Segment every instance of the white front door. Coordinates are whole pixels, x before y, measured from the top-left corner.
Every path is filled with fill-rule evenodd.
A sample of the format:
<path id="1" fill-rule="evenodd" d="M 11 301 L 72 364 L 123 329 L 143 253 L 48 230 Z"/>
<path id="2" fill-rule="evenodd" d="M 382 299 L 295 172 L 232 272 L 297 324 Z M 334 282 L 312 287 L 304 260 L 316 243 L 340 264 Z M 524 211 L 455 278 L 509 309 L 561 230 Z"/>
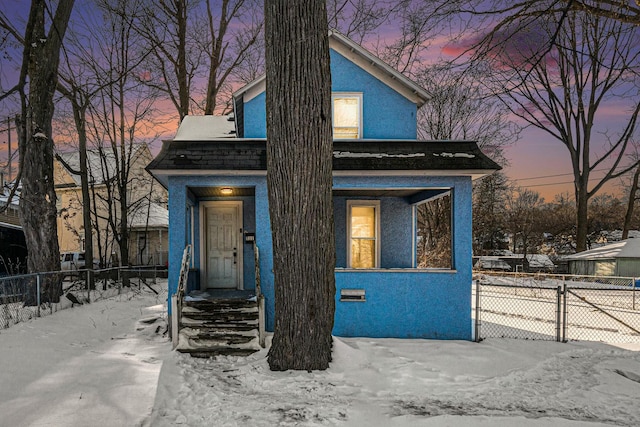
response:
<path id="1" fill-rule="evenodd" d="M 204 208 L 204 222 L 203 251 L 204 257 L 203 288 L 226 288 L 241 289 L 241 249 L 241 202 L 209 202 Z"/>

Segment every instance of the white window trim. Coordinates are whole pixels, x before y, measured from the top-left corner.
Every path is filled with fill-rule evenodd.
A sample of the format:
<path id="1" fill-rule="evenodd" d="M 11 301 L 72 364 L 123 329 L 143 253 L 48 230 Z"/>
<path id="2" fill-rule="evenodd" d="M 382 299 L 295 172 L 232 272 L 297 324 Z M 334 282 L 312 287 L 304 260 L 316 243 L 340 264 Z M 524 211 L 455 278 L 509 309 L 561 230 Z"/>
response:
<path id="1" fill-rule="evenodd" d="M 358 136 L 357 140 L 363 139 L 363 96 L 362 92 L 332 92 L 332 100 L 331 104 L 332 108 L 332 133 L 335 128 L 334 117 L 333 111 L 336 98 L 357 98 L 358 100 L 359 111 L 358 112 L 359 115 L 358 119 Z M 343 140 L 351 140 L 351 138 L 336 138 L 334 134 L 334 139 Z"/>
<path id="2" fill-rule="evenodd" d="M 347 268 L 352 268 L 352 261 L 351 242 L 352 238 L 351 233 L 351 222 L 352 214 L 351 216 L 352 207 L 357 206 L 373 207 L 375 210 L 375 240 L 376 256 L 374 269 L 380 269 L 380 263 L 381 243 L 380 234 L 381 230 L 380 223 L 380 200 L 347 200 L 347 233 L 346 231 L 347 238 L 346 242 L 347 258 Z M 367 270 L 369 269 L 359 269 L 357 270 Z"/>

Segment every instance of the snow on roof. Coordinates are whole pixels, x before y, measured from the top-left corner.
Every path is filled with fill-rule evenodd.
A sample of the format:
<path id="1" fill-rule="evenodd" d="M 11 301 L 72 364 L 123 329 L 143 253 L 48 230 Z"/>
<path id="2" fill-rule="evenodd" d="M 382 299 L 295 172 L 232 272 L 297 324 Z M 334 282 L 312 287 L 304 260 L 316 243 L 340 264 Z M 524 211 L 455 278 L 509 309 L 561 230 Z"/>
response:
<path id="1" fill-rule="evenodd" d="M 147 227 L 151 228 L 164 227 L 168 227 L 169 216 L 166 208 L 156 203 L 150 203 L 147 211 L 147 206 L 142 206 L 131 214 L 129 218 L 130 228 L 143 228 Z"/>
<path id="2" fill-rule="evenodd" d="M 16 185 L 15 180 L 10 182 L 4 182 L 4 185 L 0 187 L 0 206 L 6 205 L 10 195 L 12 188 Z M 19 205 L 20 195 L 21 193 L 22 185 L 20 182 L 16 191 L 11 200 L 11 205 L 16 209 Z"/>
<path id="3" fill-rule="evenodd" d="M 11 206 L 18 207 L 19 203 L 20 196 L 20 192 L 19 191 L 15 193 L 11 200 Z M 4 206 L 7 202 L 9 197 L 9 191 L 7 191 L 4 195 L 1 191 L 0 194 L 0 206 Z"/>
<path id="4" fill-rule="evenodd" d="M 207 115 L 203 116 L 185 116 L 180 125 L 174 139 L 176 141 L 203 141 L 224 138 L 236 138 L 235 122 L 232 115 L 219 116 Z"/>
<path id="5" fill-rule="evenodd" d="M 555 266 L 554 264 L 548 256 L 544 254 L 528 254 L 527 258 L 530 268 L 554 268 Z"/>
<path id="6" fill-rule="evenodd" d="M 0 222 L 0 227 L 13 229 L 18 230 L 23 230 L 22 226 L 8 223 L 6 222 Z"/>
<path id="7" fill-rule="evenodd" d="M 403 158 L 420 157 L 424 157 L 427 155 L 424 153 L 414 153 L 400 154 L 378 153 L 371 153 L 361 152 L 355 153 L 348 151 L 334 151 L 333 153 L 334 157 L 339 158 L 345 158 L 349 157 L 356 158 L 381 158 L 390 157 Z"/>
<path id="8" fill-rule="evenodd" d="M 631 238 L 593 249 L 565 257 L 566 260 L 579 260 L 602 259 L 627 258 L 640 258 L 640 238 Z"/>

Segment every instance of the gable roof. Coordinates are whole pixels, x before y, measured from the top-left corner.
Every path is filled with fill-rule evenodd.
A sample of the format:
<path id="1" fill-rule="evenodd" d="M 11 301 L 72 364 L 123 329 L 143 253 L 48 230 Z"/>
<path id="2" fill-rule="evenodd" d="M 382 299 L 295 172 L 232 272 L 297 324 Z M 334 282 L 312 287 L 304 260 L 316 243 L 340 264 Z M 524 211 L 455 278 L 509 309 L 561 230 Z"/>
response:
<path id="1" fill-rule="evenodd" d="M 333 143 L 333 167 L 334 175 L 355 173 L 367 175 L 377 175 L 418 174 L 480 177 L 501 169 L 498 165 L 482 153 L 475 142 L 465 141 L 418 141 L 414 140 L 398 141 L 381 140 L 353 141 L 338 140 Z M 221 173 L 237 175 L 243 173 L 266 173 L 267 165 L 266 139 L 222 139 L 211 141 L 165 141 L 159 155 L 146 167 L 166 188 L 168 175 L 200 175 L 204 173 Z"/>
<path id="2" fill-rule="evenodd" d="M 329 47 L 378 79 L 408 99 L 417 104 L 418 108 L 428 101 L 430 97 L 428 93 L 424 89 L 401 73 L 390 66 L 361 46 L 342 34 L 334 30 L 329 30 Z M 234 100 L 244 96 L 245 103 L 266 90 L 266 76 L 264 75 L 251 82 L 233 93 Z"/>
<path id="3" fill-rule="evenodd" d="M 631 238 L 610 244 L 564 257 L 566 260 L 575 261 L 582 260 L 586 260 L 626 258 L 640 258 L 640 238 Z"/>
<path id="4" fill-rule="evenodd" d="M 109 179 L 114 177 L 116 168 L 115 157 L 113 150 L 110 147 L 103 150 L 102 154 L 96 149 L 87 149 L 87 169 L 88 173 L 93 180 L 95 184 L 103 184 Z M 73 152 L 57 153 L 60 159 L 56 159 L 62 167 L 62 170 L 66 171 L 73 181 L 74 186 L 81 186 L 81 179 L 80 175 L 72 172 L 80 169 L 79 151 L 71 151 Z M 146 154 L 150 154 L 148 146 L 143 143 L 138 144 L 133 144 L 132 163 L 140 157 Z M 56 187 L 68 187 L 68 184 L 56 183 Z"/>

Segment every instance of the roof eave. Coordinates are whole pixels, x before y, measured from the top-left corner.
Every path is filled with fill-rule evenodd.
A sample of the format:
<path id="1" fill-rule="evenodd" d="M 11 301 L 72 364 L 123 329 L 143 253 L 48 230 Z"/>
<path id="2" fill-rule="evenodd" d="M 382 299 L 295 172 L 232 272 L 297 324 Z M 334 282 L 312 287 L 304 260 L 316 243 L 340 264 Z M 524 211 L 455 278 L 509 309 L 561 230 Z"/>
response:
<path id="1" fill-rule="evenodd" d="M 422 169 L 418 170 L 401 169 L 395 170 L 354 170 L 333 170 L 333 176 L 443 176 L 447 177 L 456 176 L 468 176 L 475 180 L 496 172 L 496 169 L 478 169 L 426 170 Z M 175 176 L 266 176 L 267 170 L 235 169 L 147 169 L 152 176 L 166 188 L 168 188 L 168 177 Z"/>

